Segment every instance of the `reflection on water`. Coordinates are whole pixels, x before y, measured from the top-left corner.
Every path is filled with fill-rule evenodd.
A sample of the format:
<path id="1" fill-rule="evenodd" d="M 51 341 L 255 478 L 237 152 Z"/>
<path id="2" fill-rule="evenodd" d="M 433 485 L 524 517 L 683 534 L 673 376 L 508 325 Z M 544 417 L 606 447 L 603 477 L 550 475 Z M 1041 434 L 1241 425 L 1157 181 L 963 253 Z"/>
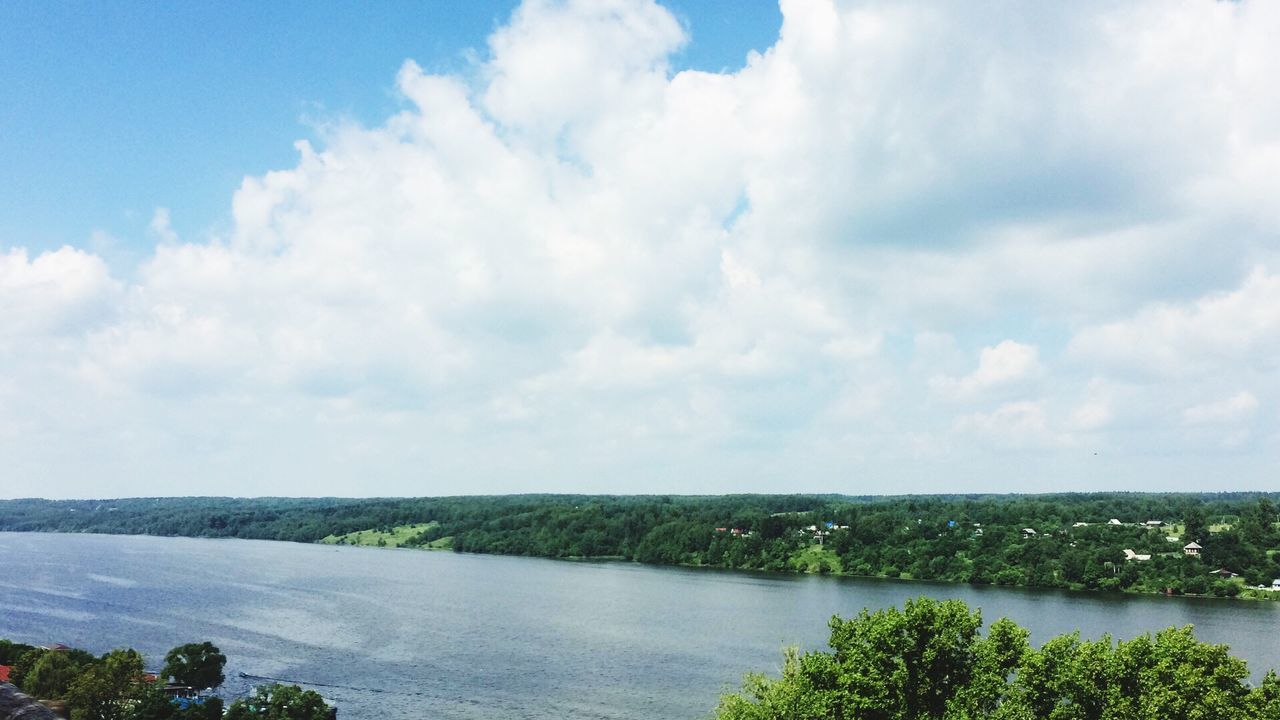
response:
<path id="1" fill-rule="evenodd" d="M 1280 604 L 1095 594 L 702 570 L 234 540 L 0 533 L 0 636 L 33 643 L 62 642 L 99 652 L 130 644 L 158 665 L 167 649 L 185 642 L 211 640 L 229 656 L 227 695 L 233 697 L 250 691 L 238 672 L 340 686 L 317 688 L 341 706 L 341 718 L 482 718 L 501 714 L 532 718 L 704 718 L 721 691 L 735 687 L 744 671 L 777 669 L 785 645 L 823 646 L 829 616 L 894 605 L 921 594 L 959 598 L 982 610 L 987 622 L 1006 615 L 1033 631 L 1033 642 L 1078 629 L 1085 637 L 1128 637 L 1172 625 L 1194 624 L 1201 639 L 1226 643 L 1257 672 L 1280 664 L 1273 641 L 1280 633 Z"/>

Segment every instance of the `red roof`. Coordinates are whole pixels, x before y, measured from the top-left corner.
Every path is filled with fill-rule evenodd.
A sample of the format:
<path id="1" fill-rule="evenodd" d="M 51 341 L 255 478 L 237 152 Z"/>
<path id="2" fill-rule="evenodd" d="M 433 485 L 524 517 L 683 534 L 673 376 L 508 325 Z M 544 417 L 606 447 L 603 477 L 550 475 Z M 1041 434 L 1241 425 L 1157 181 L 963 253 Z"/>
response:
<path id="1" fill-rule="evenodd" d="M 8 682 L 9 680 L 11 667 L 6 665 L 0 665 L 0 682 Z"/>

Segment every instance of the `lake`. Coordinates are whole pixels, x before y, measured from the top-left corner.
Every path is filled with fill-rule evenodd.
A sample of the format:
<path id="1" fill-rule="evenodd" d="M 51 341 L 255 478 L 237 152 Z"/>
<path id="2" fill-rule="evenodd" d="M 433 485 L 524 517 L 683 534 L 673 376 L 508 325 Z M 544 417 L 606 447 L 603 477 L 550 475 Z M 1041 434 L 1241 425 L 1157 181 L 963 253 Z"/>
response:
<path id="1" fill-rule="evenodd" d="M 1280 664 L 1280 603 L 1111 595 L 827 577 L 771 575 L 600 562 L 579 562 L 257 541 L 117 536 L 0 533 L 0 637 L 37 644 L 60 642 L 100 653 L 115 647 L 134 646 L 158 669 L 167 649 L 186 642 L 212 640 L 229 657 L 224 697 L 244 696 L 252 685 L 239 672 L 309 683 L 339 707 L 339 718 L 664 718 L 706 718 L 723 690 L 733 689 L 747 670 L 777 671 L 784 646 L 823 647 L 829 616 L 891 606 L 918 595 L 961 599 L 982 610 L 987 623 L 1005 615 L 1033 631 L 1033 643 L 1077 629 L 1091 639 L 1107 632 L 1126 638 L 1172 625 L 1194 624 L 1203 640 L 1229 644 L 1257 675 Z"/>

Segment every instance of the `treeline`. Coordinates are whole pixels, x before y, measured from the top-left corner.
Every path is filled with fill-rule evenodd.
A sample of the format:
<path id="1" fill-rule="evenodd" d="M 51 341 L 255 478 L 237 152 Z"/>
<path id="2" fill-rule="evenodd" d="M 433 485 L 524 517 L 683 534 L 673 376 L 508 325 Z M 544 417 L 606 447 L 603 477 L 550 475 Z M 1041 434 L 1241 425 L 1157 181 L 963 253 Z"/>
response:
<path id="1" fill-rule="evenodd" d="M 1271 670 L 1257 686 L 1251 686 L 1245 661 L 1230 656 L 1227 646 L 1197 642 L 1190 627 L 1174 628 L 1114 644 L 1109 636 L 1087 641 L 1074 634 L 1055 637 L 1036 650 L 1028 644 L 1029 632 L 1007 619 L 998 620 L 981 636 L 982 617 L 959 600 L 939 601 L 924 598 L 908 602 L 903 609 L 891 608 L 848 619 L 832 618 L 828 652 L 787 652 L 780 677 L 748 674 L 742 693 L 724 696 L 716 712 L 717 720 L 827 720 L 838 718 L 869 720 L 1142 720 L 1157 718 L 1192 720 L 1280 720 L 1280 678 Z"/>
<path id="2" fill-rule="evenodd" d="M 655 564 L 681 564 L 778 571 L 822 572 L 1002 585 L 1232 595 L 1243 592 L 1280 597 L 1247 589 L 1280 578 L 1280 519 L 1274 494 L 1161 494 L 1093 493 L 1025 496 L 937 496 L 863 497 L 802 495 L 636 496 L 533 495 L 403 499 L 173 498 L 102 501 L 0 500 L 0 530 L 82 532 L 251 538 L 313 542 L 331 535 L 432 523 L 406 544 L 423 545 L 449 537 L 455 551 L 550 557 L 608 557 Z M 1202 547 L 1196 555 L 1185 554 L 1182 547 L 1193 540 Z"/>

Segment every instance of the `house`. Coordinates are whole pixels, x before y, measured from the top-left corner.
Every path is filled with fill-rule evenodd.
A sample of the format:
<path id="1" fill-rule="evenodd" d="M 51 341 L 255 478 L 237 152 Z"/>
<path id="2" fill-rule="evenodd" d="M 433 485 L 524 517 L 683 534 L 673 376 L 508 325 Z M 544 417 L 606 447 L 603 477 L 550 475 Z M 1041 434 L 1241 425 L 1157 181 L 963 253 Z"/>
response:
<path id="1" fill-rule="evenodd" d="M 1023 528 L 1021 531 L 1023 538 L 1029 538 L 1037 535 L 1036 529 L 1028 528 Z"/>
<path id="2" fill-rule="evenodd" d="M 1119 519 L 1113 518 L 1108 521 L 1107 525 L 1117 526 L 1124 525 Z"/>
<path id="3" fill-rule="evenodd" d="M 1172 543 L 1176 543 L 1180 542 L 1180 536 L 1166 536 L 1165 540 Z"/>
<path id="4" fill-rule="evenodd" d="M 0 682 L 9 682 L 11 669 L 11 666 L 5 665 L 0 665 Z"/>
<path id="5" fill-rule="evenodd" d="M 1150 554 L 1137 554 L 1134 550 L 1126 548 L 1124 551 L 1126 561 L 1148 561 L 1152 558 Z"/>
<path id="6" fill-rule="evenodd" d="M 1280 591 L 1280 579 L 1274 579 L 1271 588 L 1274 591 Z"/>
<path id="7" fill-rule="evenodd" d="M 1225 579 L 1238 577 L 1238 574 L 1224 568 L 1220 568 L 1209 573 L 1210 575 Z"/>
<path id="8" fill-rule="evenodd" d="M 1089 526 L 1089 523 L 1085 522 L 1076 522 L 1074 523 L 1073 523 L 1072 527 L 1076 528 Z"/>
<path id="9" fill-rule="evenodd" d="M 162 689 L 163 694 L 169 699 L 184 698 L 195 698 L 197 694 L 195 689 L 182 683 L 172 682 L 167 682 Z"/>
<path id="10" fill-rule="evenodd" d="M 1163 521 L 1157 520 L 1150 520 L 1145 522 L 1146 527 L 1157 528 L 1163 526 Z"/>
<path id="11" fill-rule="evenodd" d="M 1198 556 L 1203 547 L 1194 541 L 1183 546 L 1184 555 L 1189 556 Z"/>

